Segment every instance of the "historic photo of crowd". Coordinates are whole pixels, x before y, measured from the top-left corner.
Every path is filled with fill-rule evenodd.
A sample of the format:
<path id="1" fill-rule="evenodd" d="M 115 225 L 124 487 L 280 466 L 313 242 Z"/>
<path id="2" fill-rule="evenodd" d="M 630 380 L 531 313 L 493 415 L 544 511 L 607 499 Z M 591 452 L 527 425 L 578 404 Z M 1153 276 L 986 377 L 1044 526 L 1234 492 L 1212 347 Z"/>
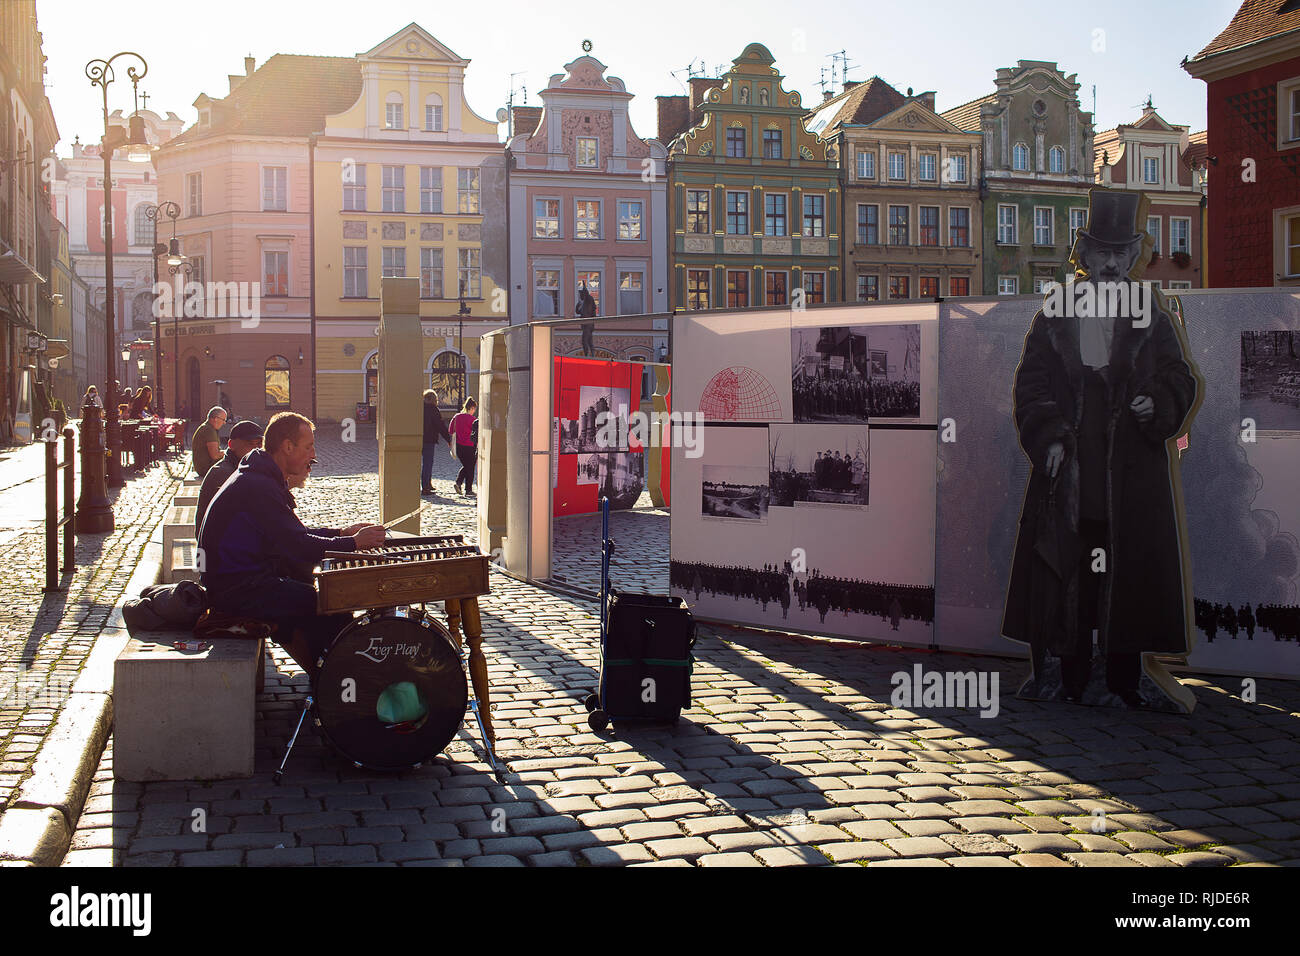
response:
<path id="1" fill-rule="evenodd" d="M 769 446 L 768 485 L 771 491 L 771 505 L 778 507 L 794 507 L 796 503 L 865 506 L 869 504 L 869 431 L 866 425 L 773 425 L 768 428 Z"/>
<path id="2" fill-rule="evenodd" d="M 793 413 L 795 422 L 865 422 L 870 418 L 913 419 L 920 418 L 920 325 L 913 324 L 809 328 L 792 330 L 792 387 Z"/>
<path id="3" fill-rule="evenodd" d="M 615 450 L 626 450 L 630 405 L 630 389 L 585 385 L 579 389 L 579 418 L 570 425 L 574 437 L 566 442 L 563 424 L 561 434 L 561 452 L 586 454 Z M 607 416 L 616 416 L 622 419 L 615 432 L 613 421 Z"/>
<path id="4" fill-rule="evenodd" d="M 1295 332 L 1290 330 L 1266 330 L 1241 332 L 1241 417 L 1254 419 L 1258 430 L 1300 431 L 1300 365 Z"/>
<path id="5" fill-rule="evenodd" d="M 761 521 L 767 518 L 770 496 L 766 474 L 761 466 L 733 465 L 703 465 L 701 515 L 708 518 L 722 518 Z"/>
<path id="6" fill-rule="evenodd" d="M 611 508 L 622 509 L 634 507 L 645 488 L 645 452 L 603 452 L 595 454 L 581 454 L 577 456 L 577 485 L 598 485 L 599 495 L 611 498 Z"/>

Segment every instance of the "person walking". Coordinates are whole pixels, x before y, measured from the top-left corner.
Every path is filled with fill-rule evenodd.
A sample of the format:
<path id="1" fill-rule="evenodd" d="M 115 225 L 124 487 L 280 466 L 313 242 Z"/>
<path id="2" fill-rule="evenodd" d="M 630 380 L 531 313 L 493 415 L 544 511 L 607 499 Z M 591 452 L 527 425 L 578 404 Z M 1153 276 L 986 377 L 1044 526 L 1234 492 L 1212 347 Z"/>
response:
<path id="1" fill-rule="evenodd" d="M 458 496 L 464 493 L 474 497 L 474 479 L 476 460 L 477 405 L 474 399 L 467 397 L 460 413 L 453 417 L 450 427 L 452 454 L 462 463 L 455 482 L 455 489 Z"/>
<path id="2" fill-rule="evenodd" d="M 585 282 L 581 284 L 578 299 L 575 305 L 575 317 L 591 318 L 596 316 L 598 309 L 597 304 L 587 288 Z M 583 355 L 589 357 L 594 355 L 594 340 L 595 322 L 584 322 L 581 326 L 581 340 Z"/>
<path id="3" fill-rule="evenodd" d="M 423 432 L 421 486 L 421 495 L 431 495 L 435 493 L 431 483 L 434 455 L 439 439 L 445 440 L 450 448 L 451 436 L 439 408 L 439 396 L 436 390 L 428 389 L 423 392 Z"/>

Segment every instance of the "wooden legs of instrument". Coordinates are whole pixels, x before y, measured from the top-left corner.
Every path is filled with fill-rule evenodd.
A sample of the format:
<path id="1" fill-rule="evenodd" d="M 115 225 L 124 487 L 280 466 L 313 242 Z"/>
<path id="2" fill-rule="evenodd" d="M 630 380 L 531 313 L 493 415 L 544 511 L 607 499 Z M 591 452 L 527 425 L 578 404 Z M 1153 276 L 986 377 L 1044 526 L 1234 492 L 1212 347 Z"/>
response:
<path id="1" fill-rule="evenodd" d="M 469 670 L 483 725 L 489 741 L 495 744 L 495 734 L 491 722 L 490 699 L 486 659 L 481 646 L 482 642 L 481 619 L 476 597 L 445 601 L 449 629 L 458 646 L 461 642 L 460 628 L 463 619 L 464 632 L 469 646 Z"/>

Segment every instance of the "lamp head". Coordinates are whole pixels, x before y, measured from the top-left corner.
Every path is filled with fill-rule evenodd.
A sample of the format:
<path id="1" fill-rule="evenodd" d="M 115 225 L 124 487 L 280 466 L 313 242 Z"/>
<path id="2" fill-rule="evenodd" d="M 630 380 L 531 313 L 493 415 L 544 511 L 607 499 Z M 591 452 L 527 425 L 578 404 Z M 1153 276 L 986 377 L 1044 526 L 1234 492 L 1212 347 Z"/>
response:
<path id="1" fill-rule="evenodd" d="M 143 117 L 134 114 L 130 119 L 130 132 L 127 143 L 127 159 L 132 162 L 141 163 L 149 163 L 152 159 L 152 154 L 158 147 L 149 144 L 145 133 Z"/>

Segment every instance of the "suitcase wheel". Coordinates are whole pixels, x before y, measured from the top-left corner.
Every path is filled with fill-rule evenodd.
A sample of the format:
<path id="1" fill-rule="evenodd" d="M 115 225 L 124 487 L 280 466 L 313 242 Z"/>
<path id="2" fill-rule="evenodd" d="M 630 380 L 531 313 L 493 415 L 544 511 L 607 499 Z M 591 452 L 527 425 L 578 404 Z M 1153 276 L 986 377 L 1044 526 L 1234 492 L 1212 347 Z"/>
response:
<path id="1" fill-rule="evenodd" d="M 593 693 L 588 695 L 583 699 L 583 703 L 586 709 L 589 713 L 595 710 L 599 705 L 599 699 L 598 695 Z"/>
<path id="2" fill-rule="evenodd" d="M 588 719 L 588 723 L 591 730 L 596 733 L 601 733 L 608 727 L 609 719 L 608 715 L 603 710 L 595 709 L 590 712 Z"/>

